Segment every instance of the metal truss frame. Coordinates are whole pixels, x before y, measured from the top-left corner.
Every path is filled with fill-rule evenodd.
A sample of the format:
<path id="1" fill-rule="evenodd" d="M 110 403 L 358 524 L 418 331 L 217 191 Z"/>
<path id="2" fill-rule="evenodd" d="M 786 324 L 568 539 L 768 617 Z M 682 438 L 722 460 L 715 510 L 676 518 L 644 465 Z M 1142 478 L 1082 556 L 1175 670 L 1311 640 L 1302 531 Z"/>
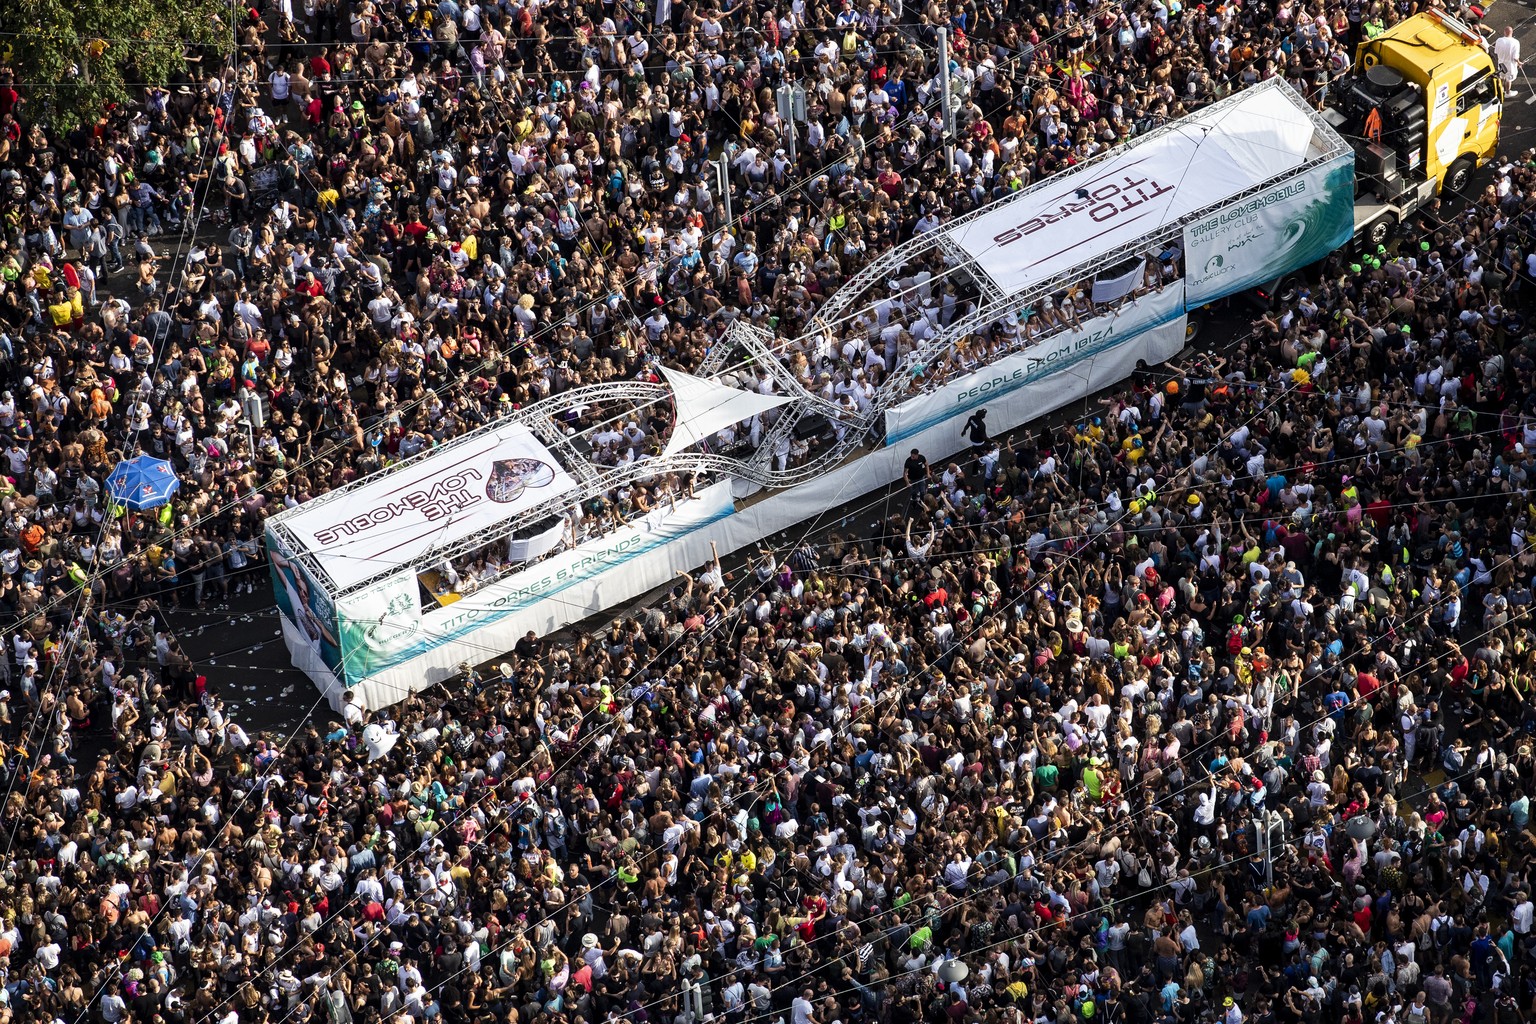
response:
<path id="1" fill-rule="evenodd" d="M 778 409 L 755 452 L 744 458 L 706 451 L 688 451 L 609 468 L 593 463 L 568 437 L 562 415 L 585 406 L 614 403 L 648 404 L 669 399 L 670 389 L 665 384 L 631 380 L 589 385 L 548 398 L 507 414 L 530 428 L 551 450 L 581 486 L 577 495 L 552 499 L 509 517 L 481 531 L 437 547 L 415 562 L 418 566 L 443 558 L 455 558 L 639 479 L 665 473 L 712 474 L 779 490 L 809 480 L 840 464 L 875 432 L 886 410 L 912 397 L 905 368 L 929 365 L 950 350 L 958 339 L 1035 305 L 1045 296 L 1054 295 L 1138 256 L 1151 256 L 1182 240 L 1184 225 L 1210 214 L 1205 208 L 1015 293 L 1006 293 L 954 239 L 954 230 L 1034 191 L 1054 186 L 1049 177 L 985 205 L 946 225 L 944 230 L 923 234 L 877 255 L 839 288 L 812 318 L 802 339 L 806 342 L 836 328 L 866 297 L 870 289 L 924 256 L 939 250 L 949 268 L 975 282 L 980 299 L 908 355 L 903 371 L 890 375 L 858 419 L 850 419 L 840 406 L 806 390 L 785 364 L 782 353 L 790 346 L 742 319 L 733 321 L 699 367 L 699 375 L 713 378 L 740 365 L 766 370 L 792 402 Z M 845 426 L 841 441 L 824 446 L 804 463 L 775 472 L 773 454 L 808 415 L 820 415 Z M 1323 148 L 1312 159 L 1322 162 L 1350 151 L 1318 111 L 1308 112 Z M 278 519 L 268 525 L 312 573 L 330 582 L 317 560 Z M 329 591 L 332 600 L 370 587 L 407 567 L 393 565 L 349 587 Z M 1131 144 L 1137 147 L 1189 126 L 1189 119 L 1160 126 Z M 414 458 L 435 457 L 476 436 L 471 433 Z M 313 502 L 341 501 L 353 485 L 316 497 Z M 1296 173 L 1294 167 L 1252 188 L 1256 193 Z M 1078 166 L 1089 166 L 1125 152 L 1118 146 Z M 415 460 L 398 463 L 366 478 L 369 483 Z M 1220 118 L 1220 102 L 1202 114 Z M 1278 79 L 1252 88 L 1280 88 Z"/>

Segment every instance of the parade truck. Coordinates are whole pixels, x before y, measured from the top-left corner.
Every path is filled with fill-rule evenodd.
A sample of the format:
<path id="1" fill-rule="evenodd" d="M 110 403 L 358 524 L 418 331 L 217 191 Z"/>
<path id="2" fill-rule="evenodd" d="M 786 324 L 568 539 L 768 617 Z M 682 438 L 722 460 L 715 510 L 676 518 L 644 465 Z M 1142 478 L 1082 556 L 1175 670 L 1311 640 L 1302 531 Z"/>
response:
<path id="1" fill-rule="evenodd" d="M 1403 21 L 1358 47 L 1349 73 L 1333 83 L 1323 117 L 1355 149 L 1355 240 L 1370 252 L 1390 242 L 1401 226 L 1435 196 L 1463 196 L 1473 173 L 1496 154 L 1505 90 L 1481 32 L 1443 10 L 1431 9 Z M 1293 300 L 1304 275 L 1294 272 L 1267 283 L 1254 293 L 1262 304 L 1274 305 Z"/>
<path id="2" fill-rule="evenodd" d="M 1477 39 L 1443 16 L 1421 16 L 1367 45 L 1335 111 L 1322 110 L 1282 78 L 1268 79 L 880 252 L 825 300 L 799 338 L 784 338 L 745 317 L 732 321 L 696 368 L 658 367 L 658 379 L 595 383 L 525 405 L 476 431 L 275 515 L 266 524 L 275 598 L 289 652 L 338 710 L 348 689 L 368 708 L 386 707 L 416 689 L 456 677 L 468 651 L 493 657 L 532 631 L 544 635 L 672 584 L 678 572 L 743 549 L 900 479 L 914 447 L 935 464 L 972 447 L 961 425 L 983 407 L 993 436 L 1090 397 L 1184 350 L 1209 303 L 1241 295 L 1325 260 L 1388 213 L 1399 221 L 1438 189 L 1465 186 L 1465 170 L 1488 158 L 1496 138 L 1498 86 Z M 889 329 L 894 341 L 853 360 L 879 382 L 845 403 L 805 386 L 789 356 L 815 352 L 828 372 L 851 373 L 835 355 Z M 594 503 L 661 472 L 695 481 L 689 500 L 660 503 L 643 515 L 607 524 L 589 522 Z M 659 455 L 615 464 L 592 459 L 591 431 L 642 412 L 661 419 Z M 465 559 L 492 546 L 504 569 L 495 579 L 454 589 Z M 578 433 L 569 427 L 593 408 L 608 410 Z"/>

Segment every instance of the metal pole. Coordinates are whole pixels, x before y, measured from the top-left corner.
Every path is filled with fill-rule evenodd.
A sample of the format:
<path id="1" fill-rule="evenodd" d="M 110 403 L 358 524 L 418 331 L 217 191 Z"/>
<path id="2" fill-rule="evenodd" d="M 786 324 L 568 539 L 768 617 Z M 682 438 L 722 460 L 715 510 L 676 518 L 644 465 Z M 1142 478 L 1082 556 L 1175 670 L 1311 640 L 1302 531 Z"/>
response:
<path id="1" fill-rule="evenodd" d="M 1264 860 L 1264 884 L 1269 884 L 1269 821 L 1265 821 L 1262 813 L 1255 823 L 1258 829 L 1258 853 Z"/>
<path id="2" fill-rule="evenodd" d="M 1273 849 L 1270 814 L 1267 808 L 1262 811 L 1264 839 L 1266 887 L 1272 890 L 1274 885 L 1273 874 Z"/>
<path id="3" fill-rule="evenodd" d="M 776 93 L 776 107 L 784 130 L 789 160 L 793 163 L 797 160 L 797 129 L 794 119 L 794 104 L 792 87 L 785 83 L 779 87 Z"/>
<path id="4" fill-rule="evenodd" d="M 937 29 L 940 67 L 940 79 L 942 114 L 942 124 L 946 171 L 952 174 L 955 168 L 953 139 L 954 133 L 954 117 L 951 90 L 949 51 L 947 27 Z"/>
<path id="5" fill-rule="evenodd" d="M 724 228 L 729 231 L 734 222 L 732 203 L 729 156 L 722 154 L 719 159 L 717 167 L 718 185 L 722 199 L 724 214 Z"/>

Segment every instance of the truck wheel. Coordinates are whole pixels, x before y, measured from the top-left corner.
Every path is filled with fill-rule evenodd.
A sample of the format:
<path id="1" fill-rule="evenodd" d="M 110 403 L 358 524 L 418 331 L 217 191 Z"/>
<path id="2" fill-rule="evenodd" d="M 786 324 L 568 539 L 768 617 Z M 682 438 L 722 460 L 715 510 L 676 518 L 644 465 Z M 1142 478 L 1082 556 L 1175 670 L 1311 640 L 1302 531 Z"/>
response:
<path id="1" fill-rule="evenodd" d="M 1447 171 L 1442 181 L 1442 192 L 1447 192 L 1459 194 L 1463 193 L 1467 186 L 1475 168 L 1472 159 L 1468 157 L 1462 157 L 1454 162 Z"/>
<path id="2" fill-rule="evenodd" d="M 1276 307 L 1293 305 L 1299 298 L 1301 290 L 1305 287 L 1305 281 L 1301 278 L 1294 276 L 1288 276 L 1282 280 L 1276 291 L 1275 296 Z"/>
<path id="3" fill-rule="evenodd" d="M 1203 329 L 1207 315 L 1204 309 L 1187 312 L 1186 320 L 1185 345 L 1189 346 L 1193 345 L 1199 336 Z"/>
<path id="4" fill-rule="evenodd" d="M 1362 241 L 1368 250 L 1374 251 L 1380 246 L 1386 245 L 1394 235 L 1397 224 L 1394 216 L 1387 214 L 1370 223 L 1362 234 Z"/>

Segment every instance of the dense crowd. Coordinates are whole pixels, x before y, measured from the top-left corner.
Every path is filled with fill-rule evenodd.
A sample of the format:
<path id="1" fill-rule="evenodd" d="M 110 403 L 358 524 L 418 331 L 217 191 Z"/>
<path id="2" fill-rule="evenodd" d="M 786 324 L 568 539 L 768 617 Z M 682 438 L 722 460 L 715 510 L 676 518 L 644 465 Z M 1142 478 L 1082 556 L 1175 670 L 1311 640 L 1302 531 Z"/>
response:
<path id="1" fill-rule="evenodd" d="M 1536 268 L 1536 160 L 1528 152 L 1484 192 L 1431 207 L 1389 253 L 1339 258 L 1226 351 L 1139 373 L 1083 418 L 994 440 L 975 418 L 967 457 L 935 466 L 914 450 L 902 486 L 849 517 L 830 537 L 799 529 L 732 571 L 714 562 L 659 602 L 565 646 L 532 637 L 454 686 L 279 737 L 250 734 L 220 694 L 222 668 L 193 664 L 175 639 L 173 604 L 218 604 L 253 584 L 263 517 L 544 397 L 588 383 L 697 367 L 733 321 L 798 339 L 823 300 L 875 253 L 1246 84 L 1280 74 L 1320 101 L 1353 42 L 1416 9 L 1411 3 L 1112 4 L 807 2 L 737 5 L 316 1 L 250 7 L 237 52 L 67 132 L 0 68 L 0 441 L 3 481 L 0 830 L 0 1021 L 132 1024 L 500 1022 L 1163 1024 L 1511 1024 L 1536 1012 L 1531 946 L 1532 632 L 1536 333 L 1525 329 Z M 859 409 L 883 373 L 970 297 L 943 283 L 892 334 L 859 318 L 847 330 L 883 344 L 784 352 L 802 383 Z M 174 462 L 183 489 L 165 511 L 123 516 L 104 497 L 110 466 L 139 450 Z M 935 372 L 962 372 L 1087 310 L 1063 294 L 1050 312 L 965 339 Z M 663 413 L 618 421 L 599 409 L 573 420 L 601 461 L 642 457 L 667 431 Z M 948 29 L 961 135 L 948 173 L 937 106 L 936 27 Z M 588 511 L 586 531 L 682 495 L 688 481 L 661 478 Z M 782 123 L 774 94 L 785 83 L 805 90 L 805 122 Z M 504 568 L 492 550 L 471 565 L 479 580 Z M 726 159 L 733 220 L 713 175 Z"/>

